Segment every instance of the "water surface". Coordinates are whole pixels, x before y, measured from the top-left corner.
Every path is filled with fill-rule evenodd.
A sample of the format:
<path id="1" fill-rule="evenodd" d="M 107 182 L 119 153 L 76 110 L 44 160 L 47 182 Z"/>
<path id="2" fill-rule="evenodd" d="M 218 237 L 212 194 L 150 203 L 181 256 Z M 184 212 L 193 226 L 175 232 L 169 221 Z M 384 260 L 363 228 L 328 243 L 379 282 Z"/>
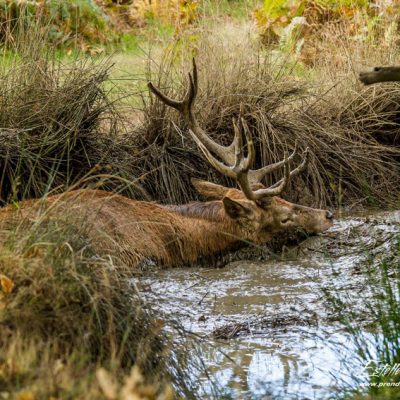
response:
<path id="1" fill-rule="evenodd" d="M 343 382 L 353 383 L 354 375 L 361 377 L 365 372 L 356 359 L 354 346 L 329 306 L 324 290 L 328 289 L 345 295 L 362 315 L 367 287 L 363 270 L 365 264 L 377 262 L 387 255 L 400 229 L 400 211 L 373 215 L 349 216 L 341 219 L 324 235 L 307 239 L 300 245 L 262 261 L 238 261 L 221 268 L 193 268 L 162 270 L 138 279 L 137 284 L 146 300 L 155 300 L 156 307 L 182 324 L 185 329 L 207 339 L 201 345 L 201 353 L 211 379 L 221 387 L 226 395 L 239 399 L 327 399 L 337 397 Z M 198 376 L 205 398 L 211 397 L 212 389 L 208 376 Z"/>

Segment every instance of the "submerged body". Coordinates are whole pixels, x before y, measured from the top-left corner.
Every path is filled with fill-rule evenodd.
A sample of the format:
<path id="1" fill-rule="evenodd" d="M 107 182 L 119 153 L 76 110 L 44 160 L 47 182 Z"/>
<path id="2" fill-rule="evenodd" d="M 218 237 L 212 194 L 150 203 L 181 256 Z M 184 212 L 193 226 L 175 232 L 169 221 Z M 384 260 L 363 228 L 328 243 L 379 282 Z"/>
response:
<path id="1" fill-rule="evenodd" d="M 266 210 L 245 199 L 240 190 L 225 188 L 224 199 L 205 202 L 196 202 L 178 206 L 166 206 L 150 202 L 133 200 L 120 195 L 98 190 L 77 190 L 39 200 L 30 200 L 22 202 L 19 210 L 7 207 L 0 210 L 0 224 L 3 229 L 7 222 L 24 219 L 28 219 L 32 222 L 43 219 L 58 219 L 75 225 L 82 229 L 89 238 L 92 246 L 101 253 L 115 256 L 128 265 L 137 266 L 148 260 L 167 266 L 194 264 L 198 259 L 222 254 L 247 242 L 265 243 L 290 226 L 297 226 L 311 233 L 321 232 L 332 226 L 332 220 L 325 210 L 317 210 L 292 204 L 278 198 Z M 239 204 L 247 214 L 243 215 L 236 209 L 231 209 Z M 199 181 L 197 185 L 208 187 L 209 183 Z M 229 206 L 225 205 L 229 197 Z M 277 210 L 281 210 L 278 217 Z"/>

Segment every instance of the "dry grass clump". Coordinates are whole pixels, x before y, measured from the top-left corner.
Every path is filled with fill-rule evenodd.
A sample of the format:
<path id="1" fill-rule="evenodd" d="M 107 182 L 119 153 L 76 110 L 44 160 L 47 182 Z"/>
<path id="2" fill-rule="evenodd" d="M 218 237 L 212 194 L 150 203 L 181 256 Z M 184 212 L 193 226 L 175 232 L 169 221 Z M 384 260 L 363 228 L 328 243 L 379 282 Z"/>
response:
<path id="1" fill-rule="evenodd" d="M 195 108 L 200 122 L 216 140 L 226 144 L 232 140 L 232 119 L 242 111 L 255 139 L 258 153 L 256 167 L 274 162 L 282 158 L 285 150 L 293 150 L 296 141 L 302 151 L 309 146 L 312 156 L 307 172 L 293 182 L 288 198 L 309 204 L 338 206 L 355 204 L 386 205 L 399 194 L 393 188 L 399 187 L 398 110 L 399 98 L 397 85 L 363 89 L 350 74 L 335 82 L 334 71 L 321 82 L 318 74 L 308 73 L 274 53 L 261 50 L 254 44 L 248 32 L 233 28 L 235 35 L 217 30 L 187 40 L 183 35 L 176 47 L 169 47 L 159 63 L 150 65 L 148 78 L 173 97 L 182 97 L 187 85 L 185 74 L 189 69 L 188 54 L 196 54 L 200 77 L 200 91 Z M 188 137 L 183 121 L 177 113 L 149 96 L 147 91 L 142 95 L 144 124 L 130 128 L 110 98 L 118 98 L 118 89 L 108 81 L 109 63 L 83 60 L 67 63 L 55 59 L 53 51 L 49 51 L 40 30 L 33 27 L 31 34 L 23 33 L 13 53 L 5 52 L 8 62 L 2 65 L 0 97 L 0 168 L 3 172 L 0 181 L 0 197 L 6 202 L 32 197 L 39 197 L 52 190 L 62 190 L 79 185 L 93 184 L 109 190 L 118 190 L 131 197 L 171 203 L 183 203 L 198 197 L 190 183 L 190 177 L 209 179 L 225 184 L 233 184 L 214 172 Z M 281 178 L 279 170 L 264 183 L 270 184 Z M 301 72 L 305 78 L 292 78 Z"/>
<path id="2" fill-rule="evenodd" d="M 90 179 L 92 183 L 101 181 L 104 188 L 121 190 L 139 198 L 145 196 L 133 180 L 141 175 L 134 162 L 136 150 L 132 138 L 128 136 L 122 137 L 125 130 L 121 119 L 110 98 L 110 91 L 115 90 L 108 80 L 109 62 L 90 59 L 66 61 L 57 59 L 55 49 L 49 49 L 39 25 L 28 30 L 22 31 L 12 51 L 2 50 L 3 61 L 0 67 L 0 171 L 0 198 L 6 202 L 25 198 L 38 197 L 54 189 L 65 190 L 84 178 L 87 182 L 91 176 L 96 175 L 98 179 Z"/>
<path id="3" fill-rule="evenodd" d="M 99 385 L 93 377 L 99 367 L 106 368 L 117 383 L 135 366 L 141 377 L 141 386 L 151 384 L 155 398 L 172 384 L 177 391 L 186 397 L 196 397 L 192 393 L 191 380 L 185 371 L 185 357 L 163 330 L 165 322 L 161 316 L 154 315 L 149 306 L 142 303 L 129 280 L 133 273 L 126 267 L 114 264 L 110 259 L 101 257 L 93 251 L 85 233 L 85 227 L 71 216 L 65 215 L 54 219 L 40 214 L 35 222 L 21 220 L 16 212 L 15 221 L 8 227 L 3 226 L 0 265 L 0 387 L 4 393 L 15 394 L 25 391 L 33 393 L 34 398 L 75 398 L 96 399 L 109 397 L 99 395 Z"/>
<path id="4" fill-rule="evenodd" d="M 296 64 L 274 58 L 274 53 L 259 51 L 246 38 L 241 46 L 237 43 L 220 45 L 213 39 L 199 39 L 195 50 L 200 78 L 198 99 L 195 107 L 198 120 L 216 141 L 227 145 L 232 139 L 232 118 L 237 117 L 241 109 L 256 141 L 258 156 L 255 167 L 275 162 L 283 157 L 285 150 L 292 151 L 297 141 L 300 149 L 311 148 L 311 159 L 307 171 L 293 183 L 289 197 L 296 201 L 307 201 L 318 205 L 385 204 L 397 198 L 400 179 L 398 159 L 400 152 L 396 146 L 398 135 L 397 113 L 399 92 L 395 85 L 389 90 L 364 89 L 351 77 L 347 77 L 339 84 L 326 81 L 322 86 L 312 86 L 319 82 L 312 79 L 311 74 L 303 79 L 292 77 L 299 70 Z M 198 151 L 186 133 L 186 128 L 177 112 L 168 108 L 155 99 L 144 97 L 145 124 L 139 136 L 152 145 L 148 154 L 149 165 L 154 172 L 146 184 L 146 189 L 163 197 L 183 202 L 195 196 L 188 183 L 191 176 L 207 178 L 224 183 L 224 179 L 214 173 L 203 159 L 198 156 Z M 190 71 L 190 64 L 187 56 L 188 48 L 182 51 L 182 43 L 178 48 L 168 52 L 160 63 L 153 67 L 149 78 L 172 98 L 182 98 L 187 86 L 186 72 Z M 266 183 L 270 184 L 280 179 L 282 170 L 269 177 Z M 299 156 L 294 164 L 300 161 Z"/>
<path id="5" fill-rule="evenodd" d="M 392 146 L 395 155 L 399 160 L 399 155 L 395 148 L 400 149 L 400 131 L 399 127 L 400 117 L 400 88 L 398 84 L 390 83 L 386 83 L 372 87 L 367 87 L 360 92 L 355 98 L 350 98 L 344 105 L 340 118 L 341 123 L 347 123 L 349 127 L 360 132 L 364 132 L 382 144 Z"/>

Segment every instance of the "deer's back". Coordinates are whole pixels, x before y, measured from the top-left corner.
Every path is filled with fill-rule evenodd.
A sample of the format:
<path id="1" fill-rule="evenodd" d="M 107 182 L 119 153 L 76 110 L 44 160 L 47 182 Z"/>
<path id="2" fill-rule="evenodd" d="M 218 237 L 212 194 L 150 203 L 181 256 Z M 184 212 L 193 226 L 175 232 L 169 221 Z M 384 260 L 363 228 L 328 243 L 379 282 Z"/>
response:
<path id="1" fill-rule="evenodd" d="M 58 195 L 50 196 L 44 199 L 23 201 L 19 209 L 14 206 L 9 206 L 0 210 L 0 225 L 2 229 L 23 220 L 31 222 L 35 222 L 40 220 L 57 219 L 65 223 L 76 225 L 89 239 L 93 247 L 99 252 L 116 255 L 129 265 L 135 265 L 147 258 L 161 261 L 166 264 L 170 264 L 175 251 L 172 247 L 176 246 L 181 230 L 181 223 L 177 215 L 154 203 L 142 201 L 136 201 L 125 197 L 100 190 L 77 190 Z"/>

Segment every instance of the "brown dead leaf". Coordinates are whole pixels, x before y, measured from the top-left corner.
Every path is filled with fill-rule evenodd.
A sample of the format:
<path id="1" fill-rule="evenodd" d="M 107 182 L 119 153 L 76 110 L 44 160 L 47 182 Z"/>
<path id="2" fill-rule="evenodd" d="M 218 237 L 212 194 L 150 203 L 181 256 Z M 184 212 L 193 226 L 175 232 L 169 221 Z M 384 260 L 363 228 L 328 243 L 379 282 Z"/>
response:
<path id="1" fill-rule="evenodd" d="M 4 275 L 0 275 L 0 286 L 2 291 L 5 295 L 9 295 L 12 291 L 15 285 L 11 279 Z"/>
<path id="2" fill-rule="evenodd" d="M 30 391 L 22 391 L 24 392 L 20 392 L 16 397 L 16 400 L 35 400 L 35 398 L 34 394 Z"/>

